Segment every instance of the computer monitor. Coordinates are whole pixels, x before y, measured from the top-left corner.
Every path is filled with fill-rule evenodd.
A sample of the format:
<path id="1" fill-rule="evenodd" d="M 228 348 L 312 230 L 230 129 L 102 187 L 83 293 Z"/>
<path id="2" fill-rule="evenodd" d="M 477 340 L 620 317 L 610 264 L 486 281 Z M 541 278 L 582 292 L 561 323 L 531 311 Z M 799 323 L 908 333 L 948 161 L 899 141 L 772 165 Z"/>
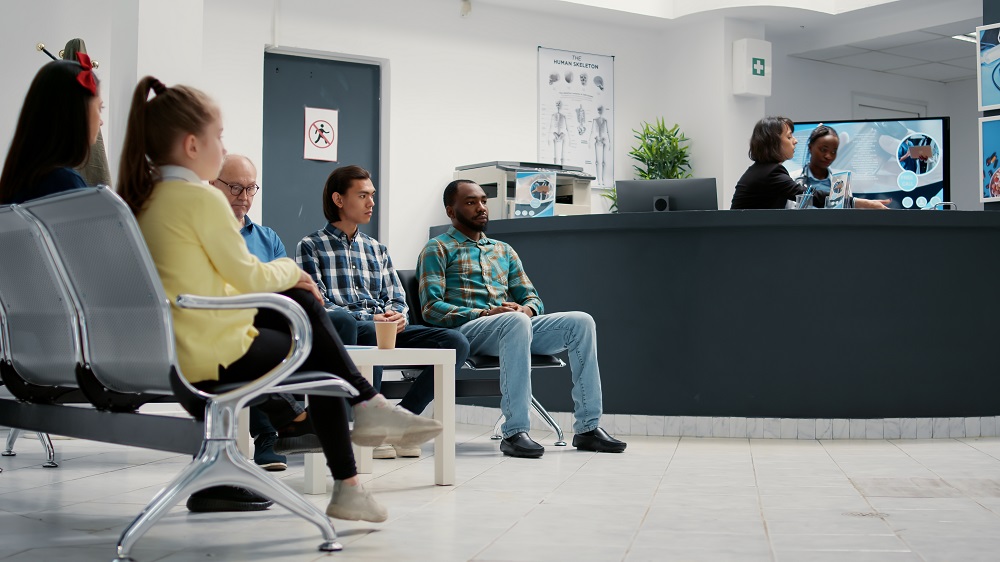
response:
<path id="1" fill-rule="evenodd" d="M 616 181 L 618 212 L 690 211 L 695 210 L 718 210 L 718 201 L 716 183 L 716 178 L 689 178 L 685 179 L 629 180 Z"/>

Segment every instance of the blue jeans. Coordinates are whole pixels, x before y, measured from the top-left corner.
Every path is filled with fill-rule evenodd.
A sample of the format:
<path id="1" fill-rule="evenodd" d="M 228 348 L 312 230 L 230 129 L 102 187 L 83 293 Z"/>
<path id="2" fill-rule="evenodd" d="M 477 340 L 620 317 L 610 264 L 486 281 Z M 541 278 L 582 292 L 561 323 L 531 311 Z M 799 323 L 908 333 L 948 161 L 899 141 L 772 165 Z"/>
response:
<path id="1" fill-rule="evenodd" d="M 456 353 L 456 373 L 462 368 L 469 354 L 469 344 L 466 338 L 456 330 L 418 325 L 408 325 L 396 336 L 396 345 L 401 348 L 454 349 Z M 399 404 L 402 408 L 419 415 L 433 399 L 433 367 L 426 367 L 420 373 Z M 362 321 L 357 324 L 357 337 L 359 345 L 376 345 L 375 323 Z M 379 391 L 382 377 L 382 367 L 375 367 L 373 371 L 373 386 Z"/>
<path id="2" fill-rule="evenodd" d="M 305 410 L 291 394 L 270 394 L 266 400 L 265 404 L 249 407 L 249 429 L 251 436 L 256 437 L 261 434 L 277 433 L 274 424 L 285 426 Z M 357 322 L 353 316 L 344 309 L 336 309 L 327 313 L 339 337 L 344 345 L 357 345 Z"/>
<path id="3" fill-rule="evenodd" d="M 576 311 L 547 314 L 530 318 L 523 313 L 513 312 L 475 319 L 457 328 L 469 339 L 471 354 L 497 356 L 500 361 L 501 410 L 506 420 L 502 427 L 503 437 L 509 437 L 519 432 L 530 430 L 529 411 L 532 393 L 530 354 L 552 354 L 567 350 L 572 374 L 574 411 L 574 433 L 581 433 L 598 428 L 602 409 L 602 395 L 597 355 L 596 326 L 592 317 L 586 313 Z"/>

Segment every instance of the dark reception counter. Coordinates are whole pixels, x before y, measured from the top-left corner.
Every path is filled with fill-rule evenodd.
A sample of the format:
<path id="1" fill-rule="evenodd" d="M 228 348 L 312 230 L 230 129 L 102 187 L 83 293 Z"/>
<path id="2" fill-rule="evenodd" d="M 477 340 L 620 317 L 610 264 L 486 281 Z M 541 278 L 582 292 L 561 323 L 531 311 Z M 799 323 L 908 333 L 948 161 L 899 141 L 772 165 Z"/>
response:
<path id="1" fill-rule="evenodd" d="M 642 415 L 829 418 L 963 417 L 1000 414 L 1000 380 L 992 340 L 1000 318 L 1000 299 L 992 288 L 1000 273 L 1000 212 L 814 210 L 806 211 L 706 211 L 575 216 L 493 221 L 487 234 L 514 246 L 549 311 L 584 310 L 596 318 L 605 413 Z M 534 373 L 534 395 L 551 411 L 572 411 L 568 368 Z"/>

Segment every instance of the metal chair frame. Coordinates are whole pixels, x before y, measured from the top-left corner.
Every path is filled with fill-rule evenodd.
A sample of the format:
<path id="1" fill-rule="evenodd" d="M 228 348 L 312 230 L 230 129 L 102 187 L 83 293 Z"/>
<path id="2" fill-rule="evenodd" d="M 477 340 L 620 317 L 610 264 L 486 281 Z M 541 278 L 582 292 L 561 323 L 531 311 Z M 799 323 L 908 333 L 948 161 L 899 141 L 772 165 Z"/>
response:
<path id="1" fill-rule="evenodd" d="M 177 307 L 205 309 L 269 308 L 288 318 L 292 343 L 286 359 L 263 377 L 242 385 L 219 385 L 212 394 L 195 388 L 180 375 L 174 347 L 170 306 L 135 219 L 123 201 L 107 188 L 89 188 L 38 199 L 13 210 L 37 226 L 54 260 L 52 264 L 71 295 L 78 322 L 74 327 L 79 336 L 84 368 L 91 369 L 96 380 L 110 392 L 176 396 L 190 410 L 191 397 L 204 402 L 204 411 L 191 412 L 197 418 L 204 416 L 202 444 L 193 461 L 156 495 L 121 535 L 117 545 L 117 560 L 128 560 L 135 543 L 177 502 L 200 489 L 220 485 L 239 485 L 269 498 L 317 526 L 323 538 L 319 551 L 337 551 L 343 548 L 327 515 L 283 483 L 243 457 L 236 448 L 237 413 L 252 400 L 266 393 L 304 393 L 349 397 L 358 395 L 356 390 L 340 378 L 328 373 L 295 372 L 305 360 L 311 348 L 311 329 L 305 312 L 289 298 L 274 294 L 250 294 L 231 297 L 178 296 Z M 89 329 L 87 319 L 109 288 L 98 286 L 99 276 L 92 271 L 80 272 L 79 267 L 102 267 L 110 264 L 81 263 L 80 256 L 66 255 L 60 251 L 81 235 L 58 221 L 79 211 L 76 227 L 101 221 L 85 214 L 91 210 L 107 214 L 99 218 L 121 227 L 121 232 L 103 241 L 116 247 L 106 250 L 118 260 L 135 260 L 128 264 L 135 276 L 122 282 L 149 288 L 149 293 L 132 306 L 162 319 L 165 337 L 156 343 L 155 357 L 149 360 L 163 376 L 127 372 L 127 357 L 120 360 L 100 347 L 110 340 L 135 340 L 127 331 L 118 331 L 113 339 Z"/>
<path id="2" fill-rule="evenodd" d="M 45 468 L 54 468 L 60 466 L 54 461 L 55 452 L 50 435 L 44 432 L 35 432 L 46 454 L 46 462 L 41 465 Z M 17 453 L 13 450 L 16 441 L 22 432 L 22 430 L 15 428 L 10 428 L 7 438 L 4 451 L 0 452 L 0 456 L 9 457 L 16 456 Z"/>
<path id="3" fill-rule="evenodd" d="M 9 322 L 7 316 L 7 311 L 3 301 L 2 291 L 0 291 L 0 359 L 9 369 L 13 370 L 14 360 L 11 354 L 11 341 L 8 331 Z M 29 217 L 12 207 L 7 207 L 4 211 L 4 220 L 15 220 L 26 230 L 31 232 L 37 244 L 41 245 L 47 250 L 46 242 L 42 233 L 35 223 Z M 60 466 L 55 461 L 55 450 L 50 435 L 44 432 L 35 432 L 46 455 L 46 461 L 41 465 L 45 468 L 54 468 Z M 18 428 L 11 427 L 8 433 L 4 450 L 0 454 L 7 457 L 16 456 L 14 446 L 22 431 Z M 40 249 L 38 257 L 42 261 L 53 259 L 50 252 Z M 73 351 L 74 357 L 79 358 L 81 353 L 77 345 Z M 65 292 L 61 292 L 59 297 L 67 296 Z"/>

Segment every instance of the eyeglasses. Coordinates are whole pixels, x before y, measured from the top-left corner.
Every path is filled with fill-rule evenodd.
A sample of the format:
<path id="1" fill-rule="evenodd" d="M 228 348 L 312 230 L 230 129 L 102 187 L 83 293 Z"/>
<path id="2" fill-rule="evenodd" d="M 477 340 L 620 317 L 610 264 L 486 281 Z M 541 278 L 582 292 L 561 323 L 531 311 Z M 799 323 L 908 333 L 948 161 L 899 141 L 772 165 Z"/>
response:
<path id="1" fill-rule="evenodd" d="M 228 187 L 232 195 L 238 196 L 245 190 L 248 196 L 254 196 L 261 187 L 255 183 L 245 187 L 236 183 L 229 183 L 217 177 L 217 180 Z"/>

